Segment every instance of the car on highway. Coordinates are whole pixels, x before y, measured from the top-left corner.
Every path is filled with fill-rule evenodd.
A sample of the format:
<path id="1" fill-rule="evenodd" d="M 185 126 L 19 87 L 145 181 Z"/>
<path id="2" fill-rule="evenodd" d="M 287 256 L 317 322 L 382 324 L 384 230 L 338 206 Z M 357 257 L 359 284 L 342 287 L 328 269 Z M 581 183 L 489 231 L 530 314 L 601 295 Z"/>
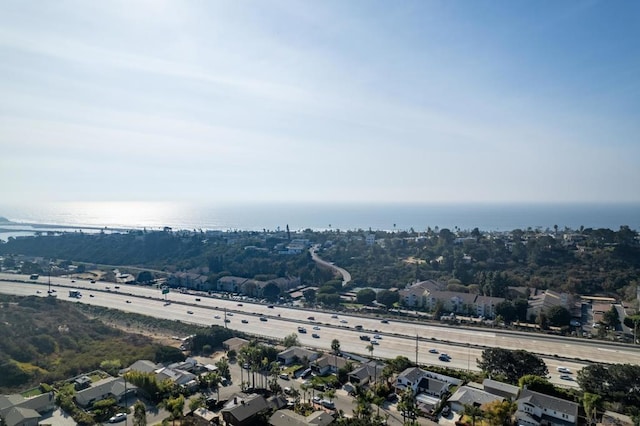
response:
<path id="1" fill-rule="evenodd" d="M 89 281 L 92 283 L 96 283 L 96 281 L 94 280 Z M 123 412 L 122 414 L 124 414 Z M 117 287 L 116 286 L 116 288 L 117 288 Z M 126 416 L 126 415 L 125 414 L 125 416 Z"/>
<path id="2" fill-rule="evenodd" d="M 37 294 L 41 294 L 41 291 L 39 290 L 36 291 Z"/>
<path id="3" fill-rule="evenodd" d="M 268 308 L 273 309 L 274 307 L 274 305 L 268 305 Z"/>
<path id="4" fill-rule="evenodd" d="M 195 301 L 200 302 L 201 300 L 201 298 L 195 298 Z"/>
<path id="5" fill-rule="evenodd" d="M 376 334 L 372 337 L 375 339 L 382 340 L 382 336 L 380 334 Z"/>
<path id="6" fill-rule="evenodd" d="M 362 330 L 363 328 L 363 326 L 361 325 L 357 325 L 353 327 L 357 330 Z"/>
<path id="7" fill-rule="evenodd" d="M 446 354 L 441 354 L 438 358 L 439 360 L 444 362 L 448 362 L 450 361 L 450 357 Z"/>
<path id="8" fill-rule="evenodd" d="M 229 316 L 233 316 L 234 314 L 230 312 L 229 312 L 225 315 Z"/>
<path id="9" fill-rule="evenodd" d="M 215 315 L 214 318 L 216 319 L 220 319 L 221 318 L 220 315 Z"/>
<path id="10" fill-rule="evenodd" d="M 370 341 L 370 337 L 367 335 L 362 335 L 358 337 L 360 338 L 360 340 L 366 341 Z"/>
<path id="11" fill-rule="evenodd" d="M 438 349 L 432 348 L 430 350 L 429 348 L 429 353 L 436 354 L 440 351 L 436 350 Z"/>
<path id="12" fill-rule="evenodd" d="M 240 321 L 244 324 L 248 324 L 249 321 L 245 319 L 244 319 Z"/>
<path id="13" fill-rule="evenodd" d="M 340 323 L 344 324 L 348 323 L 348 321 L 343 319 L 344 320 L 340 320 Z"/>
<path id="14" fill-rule="evenodd" d="M 266 322 L 267 320 L 268 322 L 268 318 L 267 318 L 263 316 L 261 318 L 260 316 L 260 321 Z"/>
<path id="15" fill-rule="evenodd" d="M 313 333 L 312 336 L 314 338 L 320 338 L 319 334 L 315 333 Z"/>
<path id="16" fill-rule="evenodd" d="M 571 376 L 567 374 L 562 374 L 564 375 L 560 375 L 560 379 L 565 380 L 569 380 L 569 381 L 573 380 L 572 376 Z"/>
<path id="17" fill-rule="evenodd" d="M 189 310 L 186 312 L 189 314 L 193 314 L 193 311 Z"/>
<path id="18" fill-rule="evenodd" d="M 127 416 L 127 414 L 125 413 L 119 413 L 109 418 L 109 423 L 117 423 L 125 420 Z"/>
<path id="19" fill-rule="evenodd" d="M 232 321 L 229 319 L 225 319 L 224 321 L 225 323 L 229 323 Z"/>
<path id="20" fill-rule="evenodd" d="M 388 320 L 384 319 L 380 321 L 382 322 L 380 323 L 387 324 L 390 322 Z"/>
<path id="21" fill-rule="evenodd" d="M 305 334 L 307 332 L 306 328 L 302 327 L 298 327 L 298 332 L 302 334 Z"/>
<path id="22" fill-rule="evenodd" d="M 331 318 L 333 319 L 337 319 L 338 317 L 338 315 L 332 315 Z"/>
<path id="23" fill-rule="evenodd" d="M 74 283 L 77 281 L 73 279 L 72 278 L 71 282 Z"/>
<path id="24" fill-rule="evenodd" d="M 113 287 L 116 289 L 120 289 L 120 286 L 117 285 Z"/>
<path id="25" fill-rule="evenodd" d="M 95 296 L 93 294 L 89 294 L 89 297 L 93 298 Z"/>
<path id="26" fill-rule="evenodd" d="M 126 303 L 129 304 L 132 302 L 130 300 L 126 300 Z"/>
<path id="27" fill-rule="evenodd" d="M 315 319 L 315 317 L 314 316 L 310 316 L 306 318 L 308 319 L 306 320 L 314 321 Z"/>
<path id="28" fill-rule="evenodd" d="M 558 368 L 557 366 L 557 371 L 561 373 L 570 374 L 571 374 L 571 370 L 569 368 L 561 366 L 559 366 Z"/>
<path id="29" fill-rule="evenodd" d="M 319 326 L 315 326 L 314 325 L 313 330 L 320 330 L 320 327 Z"/>
<path id="30" fill-rule="evenodd" d="M 378 345 L 380 344 L 378 340 L 372 340 L 371 343 L 373 345 Z"/>
<path id="31" fill-rule="evenodd" d="M 244 305 L 242 303 L 238 303 L 237 306 L 241 307 Z"/>

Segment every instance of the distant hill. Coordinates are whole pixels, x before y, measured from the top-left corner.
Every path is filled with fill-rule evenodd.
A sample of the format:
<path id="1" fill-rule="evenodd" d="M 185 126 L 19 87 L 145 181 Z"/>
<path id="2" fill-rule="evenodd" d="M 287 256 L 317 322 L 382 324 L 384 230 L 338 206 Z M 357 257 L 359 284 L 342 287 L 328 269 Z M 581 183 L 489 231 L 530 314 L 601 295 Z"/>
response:
<path id="1" fill-rule="evenodd" d="M 0 216 L 0 223 L 12 223 L 11 221 L 4 217 Z"/>

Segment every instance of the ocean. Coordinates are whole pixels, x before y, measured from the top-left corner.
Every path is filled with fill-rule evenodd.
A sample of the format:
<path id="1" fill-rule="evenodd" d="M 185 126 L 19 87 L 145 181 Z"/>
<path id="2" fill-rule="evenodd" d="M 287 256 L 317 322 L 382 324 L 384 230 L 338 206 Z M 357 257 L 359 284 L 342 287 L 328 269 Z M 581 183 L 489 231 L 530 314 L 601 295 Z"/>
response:
<path id="1" fill-rule="evenodd" d="M 15 222 L 30 224 L 47 224 L 57 226 L 132 229 L 161 229 L 166 226 L 176 229 L 219 230 L 268 230 L 285 229 L 287 224 L 292 231 L 309 228 L 316 230 L 408 230 L 423 231 L 430 227 L 470 230 L 476 227 L 483 231 L 509 231 L 517 228 L 552 229 L 556 225 L 560 228 L 608 228 L 616 230 L 624 224 L 636 230 L 640 230 L 640 203 L 628 204 L 375 204 L 305 204 L 285 203 L 208 204 L 156 202 L 66 202 L 25 206 L 0 205 L 0 216 Z M 0 223 L 0 238 L 5 239 L 14 234 L 14 226 L 8 226 Z M 21 235 L 31 233 L 20 225 Z"/>

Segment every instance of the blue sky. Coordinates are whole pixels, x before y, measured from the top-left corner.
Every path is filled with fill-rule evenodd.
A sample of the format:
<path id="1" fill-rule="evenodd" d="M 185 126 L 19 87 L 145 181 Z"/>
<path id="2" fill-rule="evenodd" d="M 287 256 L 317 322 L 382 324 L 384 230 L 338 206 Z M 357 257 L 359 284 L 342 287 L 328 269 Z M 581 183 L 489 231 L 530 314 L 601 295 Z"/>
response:
<path id="1" fill-rule="evenodd" d="M 640 3 L 633 1 L 264 1 L 5 1 L 0 4 L 0 189 L 5 202 L 56 201 L 199 201 L 558 202 L 640 202 Z"/>

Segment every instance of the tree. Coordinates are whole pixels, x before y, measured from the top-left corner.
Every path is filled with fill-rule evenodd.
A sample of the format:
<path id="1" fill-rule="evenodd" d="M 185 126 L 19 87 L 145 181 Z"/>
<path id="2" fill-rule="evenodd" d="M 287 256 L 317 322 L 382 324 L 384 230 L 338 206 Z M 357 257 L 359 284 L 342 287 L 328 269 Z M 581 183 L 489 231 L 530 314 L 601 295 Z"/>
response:
<path id="1" fill-rule="evenodd" d="M 499 348 L 488 348 L 483 351 L 482 355 L 482 359 L 477 361 L 478 366 L 482 371 L 491 376 L 502 376 L 510 383 L 515 383 L 523 376 L 530 374 L 541 376 L 545 376 L 549 373 L 546 365 L 541 358 L 529 352 L 522 350 L 510 350 Z"/>
<path id="2" fill-rule="evenodd" d="M 341 346 L 339 340 L 337 339 L 333 339 L 331 344 L 331 348 L 332 350 L 335 355 L 339 355 Z"/>
<path id="3" fill-rule="evenodd" d="M 545 377 L 534 375 L 526 375 L 519 378 L 518 384 L 520 388 L 526 388 L 533 391 L 547 394 L 551 394 L 555 393 L 555 388 L 553 384 L 548 381 Z"/>
<path id="4" fill-rule="evenodd" d="M 299 339 L 297 334 L 293 333 L 288 335 L 284 337 L 283 345 L 287 348 L 289 348 L 293 346 L 299 346 L 300 344 Z"/>
<path id="5" fill-rule="evenodd" d="M 401 412 L 403 417 L 403 424 L 407 424 L 407 419 L 414 420 L 417 416 L 418 410 L 415 398 L 413 391 L 409 386 L 401 394 L 397 406 L 397 410 Z"/>
<path id="6" fill-rule="evenodd" d="M 495 307 L 495 311 L 496 315 L 501 316 L 506 324 L 510 324 L 517 319 L 517 314 L 516 309 L 514 305 L 511 301 L 505 301 L 497 303 Z"/>
<path id="7" fill-rule="evenodd" d="M 510 419 L 517 409 L 517 404 L 508 400 L 502 401 L 496 400 L 481 406 L 485 418 L 488 419 L 491 425 L 500 425 L 511 424 Z"/>
<path id="8" fill-rule="evenodd" d="M 546 313 L 549 324 L 552 326 L 560 327 L 569 326 L 572 316 L 570 311 L 564 307 L 559 305 L 548 308 Z"/>
<path id="9" fill-rule="evenodd" d="M 134 404 L 134 408 L 133 425 L 136 426 L 146 426 L 147 423 L 146 418 L 146 408 L 144 404 L 139 400 Z"/>
<path id="10" fill-rule="evenodd" d="M 464 404 L 464 415 L 471 417 L 472 421 L 472 426 L 475 426 L 476 419 L 482 418 L 484 414 L 483 410 L 478 406 L 474 404 Z"/>
<path id="11" fill-rule="evenodd" d="M 399 293 L 396 291 L 391 291 L 383 289 L 379 291 L 376 295 L 376 301 L 386 306 L 388 309 L 394 306 L 399 300 Z"/>
<path id="12" fill-rule="evenodd" d="M 136 281 L 139 283 L 150 283 L 154 281 L 155 279 L 154 275 L 151 272 L 147 271 L 141 271 L 138 275 Z"/>
<path id="13" fill-rule="evenodd" d="M 313 289 L 308 289 L 303 291 L 303 295 L 305 299 L 309 304 L 313 304 L 316 300 L 316 291 Z"/>
<path id="14" fill-rule="evenodd" d="M 281 290 L 279 286 L 273 282 L 268 282 L 263 289 L 263 295 L 267 300 L 274 301 L 279 297 Z"/>
<path id="15" fill-rule="evenodd" d="M 600 405 L 601 396 L 587 392 L 585 392 L 583 396 L 583 405 L 585 412 L 586 419 L 588 424 L 591 425 L 596 423 L 597 411 Z"/>
<path id="16" fill-rule="evenodd" d="M 617 310 L 614 306 L 610 306 L 612 307 L 606 312 L 603 315 L 602 323 L 607 326 L 613 329 L 614 329 L 620 324 L 619 315 Z"/>
<path id="17" fill-rule="evenodd" d="M 358 303 L 362 304 L 367 305 L 371 304 L 376 298 L 376 294 L 374 290 L 367 288 L 368 289 L 363 289 L 359 291 L 356 295 L 356 299 Z"/>

